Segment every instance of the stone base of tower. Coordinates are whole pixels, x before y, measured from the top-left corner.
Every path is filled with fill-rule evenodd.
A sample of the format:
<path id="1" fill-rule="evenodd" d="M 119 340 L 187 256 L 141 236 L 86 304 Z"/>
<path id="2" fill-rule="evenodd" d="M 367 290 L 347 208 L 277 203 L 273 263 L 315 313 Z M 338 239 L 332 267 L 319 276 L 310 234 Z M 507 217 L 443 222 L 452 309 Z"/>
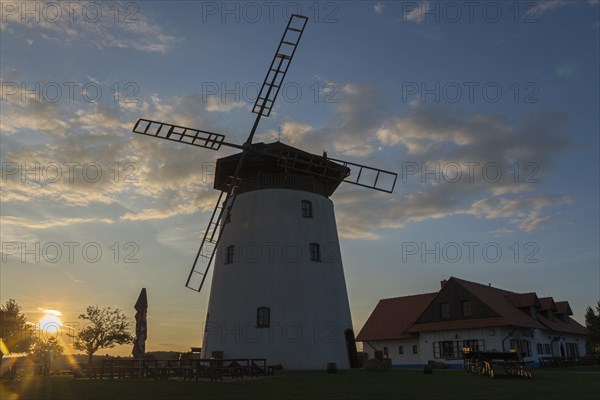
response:
<path id="1" fill-rule="evenodd" d="M 268 364 L 281 364 L 285 370 L 325 369 L 330 362 L 335 362 L 339 368 L 349 368 L 351 358 L 355 350 L 354 337 L 332 201 L 325 196 L 311 192 L 289 189 L 266 189 L 247 192 L 237 196 L 230 220 L 226 227 L 217 250 L 204 336 L 203 357 L 210 358 L 215 351 L 223 352 L 223 358 L 266 358 Z"/>

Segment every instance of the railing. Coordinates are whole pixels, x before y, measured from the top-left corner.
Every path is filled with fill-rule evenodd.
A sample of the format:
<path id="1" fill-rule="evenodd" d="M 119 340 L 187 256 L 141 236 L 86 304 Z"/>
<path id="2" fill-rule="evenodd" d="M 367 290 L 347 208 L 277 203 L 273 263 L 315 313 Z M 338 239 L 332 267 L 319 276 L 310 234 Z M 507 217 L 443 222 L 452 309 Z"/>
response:
<path id="1" fill-rule="evenodd" d="M 88 365 L 81 365 L 77 370 L 75 377 L 86 377 L 90 379 L 132 379 L 149 378 L 157 380 L 164 380 L 172 378 L 179 378 L 185 380 L 200 379 L 221 380 L 225 377 L 230 377 L 234 379 L 242 379 L 246 377 L 273 375 L 275 367 L 267 365 L 266 359 L 197 359 L 175 360 L 146 360 L 124 359 L 108 359 Z"/>
<path id="2" fill-rule="evenodd" d="M 311 176 L 308 176 L 292 174 L 267 174 L 259 173 L 256 175 L 241 179 L 237 190 L 237 194 L 263 189 L 278 188 L 286 188 L 312 192 L 326 196 L 327 196 L 327 185 Z"/>

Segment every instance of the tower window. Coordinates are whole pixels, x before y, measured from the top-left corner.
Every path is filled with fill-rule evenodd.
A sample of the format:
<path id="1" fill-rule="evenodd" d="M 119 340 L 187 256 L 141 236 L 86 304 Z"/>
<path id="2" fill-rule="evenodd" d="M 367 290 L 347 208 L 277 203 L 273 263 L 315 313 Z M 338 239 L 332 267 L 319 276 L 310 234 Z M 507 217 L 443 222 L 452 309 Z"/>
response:
<path id="1" fill-rule="evenodd" d="M 229 264 L 233 263 L 234 259 L 235 250 L 235 246 L 231 245 L 227 247 L 226 253 L 226 257 L 225 264 Z"/>
<path id="2" fill-rule="evenodd" d="M 310 243 L 310 256 L 312 261 L 321 261 L 320 252 L 320 248 L 318 243 Z"/>
<path id="3" fill-rule="evenodd" d="M 313 216 L 312 208 L 312 204 L 310 201 L 306 200 L 302 200 L 301 204 L 302 208 L 302 216 L 305 218 L 312 218 Z"/>
<path id="4" fill-rule="evenodd" d="M 259 328 L 265 328 L 270 326 L 270 308 L 266 307 L 259 307 L 257 310 L 257 320 L 256 327 Z"/>

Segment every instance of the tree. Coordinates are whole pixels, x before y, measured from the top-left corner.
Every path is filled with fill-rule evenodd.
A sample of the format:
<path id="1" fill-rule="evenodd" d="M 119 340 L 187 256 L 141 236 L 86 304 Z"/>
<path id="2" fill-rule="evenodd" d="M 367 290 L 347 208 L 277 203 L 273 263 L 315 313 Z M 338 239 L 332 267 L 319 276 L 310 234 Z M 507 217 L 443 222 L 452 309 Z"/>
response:
<path id="1" fill-rule="evenodd" d="M 44 370 L 44 374 L 49 374 L 50 370 L 50 364 L 52 359 L 62 357 L 64 349 L 57 337 L 51 336 L 45 340 L 38 338 L 31 349 L 30 356 L 37 364 L 41 364 Z"/>
<path id="2" fill-rule="evenodd" d="M 586 337 L 586 345 L 588 353 L 596 353 L 600 352 L 600 300 L 596 306 L 597 315 L 594 311 L 590 306 L 587 307 L 585 315 L 586 327 L 588 331 L 588 335 Z"/>
<path id="3" fill-rule="evenodd" d="M 131 333 L 129 332 L 130 326 L 126 316 L 118 309 L 105 308 L 101 309 L 97 306 L 88 306 L 85 314 L 80 314 L 79 319 L 87 321 L 85 326 L 75 335 L 71 335 L 74 339 L 73 347 L 78 350 L 85 351 L 88 356 L 88 363 L 91 363 L 93 354 L 100 349 L 107 348 L 112 348 L 116 345 L 132 343 L 134 339 Z"/>
<path id="4" fill-rule="evenodd" d="M 9 299 L 4 305 L 0 305 L 0 338 L 2 341 L 2 345 L 0 345 L 0 363 L 3 356 L 12 353 L 19 353 L 28 352 L 35 340 L 35 328 L 33 324 L 27 322 L 27 318 L 23 314 L 19 305 L 14 299 Z"/>

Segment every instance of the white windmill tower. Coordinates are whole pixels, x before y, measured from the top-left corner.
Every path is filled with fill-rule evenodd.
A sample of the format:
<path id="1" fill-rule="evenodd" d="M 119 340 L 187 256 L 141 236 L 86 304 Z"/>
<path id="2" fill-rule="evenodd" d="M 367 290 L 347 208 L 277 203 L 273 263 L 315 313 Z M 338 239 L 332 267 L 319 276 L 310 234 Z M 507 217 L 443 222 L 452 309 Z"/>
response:
<path id="1" fill-rule="evenodd" d="M 266 358 L 270 364 L 281 364 L 287 369 L 322 369 L 331 361 L 341 368 L 355 367 L 356 348 L 340 251 L 333 204 L 329 198 L 342 181 L 390 193 L 394 188 L 397 177 L 395 173 L 308 153 L 280 142 L 268 143 L 251 143 L 260 119 L 269 115 L 305 28 L 307 17 L 293 14 L 285 30 L 253 108 L 256 119 L 246 142 L 242 145 L 225 142 L 225 135 L 144 119 L 138 120 L 132 132 L 216 150 L 223 145 L 243 150 L 239 153 L 218 160 L 214 185 L 220 194 L 186 284 L 188 288 L 198 291 L 202 289 L 210 267 L 215 262 L 204 335 L 203 357 L 210 357 L 215 352 L 221 352 L 224 358 Z M 355 174 L 351 175 L 349 166 L 355 168 Z"/>

